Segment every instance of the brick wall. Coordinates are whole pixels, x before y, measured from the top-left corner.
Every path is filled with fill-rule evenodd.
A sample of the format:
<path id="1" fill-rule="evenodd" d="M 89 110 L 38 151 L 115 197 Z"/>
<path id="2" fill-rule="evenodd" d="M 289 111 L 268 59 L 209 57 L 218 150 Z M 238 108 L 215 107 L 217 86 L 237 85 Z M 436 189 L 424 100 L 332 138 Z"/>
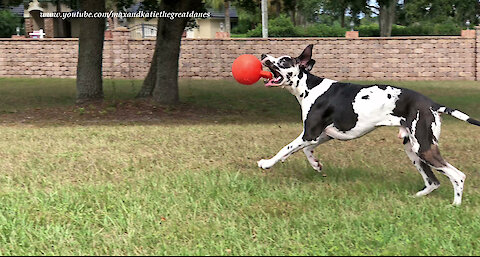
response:
<path id="1" fill-rule="evenodd" d="M 183 78 L 203 78 L 216 79 L 231 78 L 231 65 L 236 57 L 242 54 L 253 54 L 259 57 L 263 52 L 275 56 L 285 55 L 298 56 L 307 44 L 314 44 L 314 58 L 316 62 L 313 72 L 317 75 L 333 79 L 347 80 L 476 80 L 480 57 L 476 53 L 476 46 L 480 41 L 480 30 L 476 30 L 475 36 L 423 37 L 361 38 L 286 38 L 258 39 L 183 39 L 181 50 L 179 76 Z M 75 77 L 78 47 L 78 39 L 0 39 L 0 77 Z M 112 33 L 113 39 L 105 41 L 103 70 L 105 78 L 141 79 L 145 77 L 152 57 L 155 41 L 150 39 L 142 40 L 130 39 L 128 30 L 118 29 Z"/>

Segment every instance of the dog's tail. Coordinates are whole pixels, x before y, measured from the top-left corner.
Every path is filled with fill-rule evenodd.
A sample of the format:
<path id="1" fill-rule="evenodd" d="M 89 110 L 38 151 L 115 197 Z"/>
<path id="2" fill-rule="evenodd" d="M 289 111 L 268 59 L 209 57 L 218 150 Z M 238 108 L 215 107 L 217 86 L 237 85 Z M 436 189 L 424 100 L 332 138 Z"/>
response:
<path id="1" fill-rule="evenodd" d="M 480 121 L 471 118 L 468 115 L 455 109 L 453 109 L 443 106 L 441 106 L 438 110 L 439 113 L 445 113 L 450 115 L 456 118 L 467 122 L 474 125 L 480 126 Z"/>

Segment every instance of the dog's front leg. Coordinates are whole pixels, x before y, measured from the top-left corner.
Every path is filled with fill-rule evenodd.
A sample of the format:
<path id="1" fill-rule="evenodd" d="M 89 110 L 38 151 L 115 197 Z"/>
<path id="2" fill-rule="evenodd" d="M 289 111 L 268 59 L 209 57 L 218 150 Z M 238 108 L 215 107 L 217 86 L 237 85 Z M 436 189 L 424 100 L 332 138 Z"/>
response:
<path id="1" fill-rule="evenodd" d="M 282 161 L 289 157 L 292 154 L 296 152 L 309 145 L 315 144 L 317 142 L 315 141 L 305 141 L 303 138 L 303 133 L 299 136 L 289 144 L 284 147 L 272 158 L 267 160 L 263 159 L 257 162 L 259 167 L 263 169 L 268 169 L 272 167 L 273 165 L 279 161 Z"/>
<path id="2" fill-rule="evenodd" d="M 324 133 L 323 132 L 317 140 L 317 143 L 303 148 L 303 150 L 307 158 L 313 169 L 319 172 L 321 172 L 323 166 L 320 161 L 316 158 L 314 156 L 314 151 L 315 147 L 332 139 L 332 138 Z M 324 176 L 326 176 L 325 173 Z"/>

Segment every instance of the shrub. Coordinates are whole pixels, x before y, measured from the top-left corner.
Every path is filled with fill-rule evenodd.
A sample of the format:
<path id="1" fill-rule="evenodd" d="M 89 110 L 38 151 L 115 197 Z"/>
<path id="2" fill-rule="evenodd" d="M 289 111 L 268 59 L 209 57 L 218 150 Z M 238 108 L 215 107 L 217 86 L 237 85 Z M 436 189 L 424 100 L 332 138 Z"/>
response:
<path id="1" fill-rule="evenodd" d="M 5 38 L 3 37 L 8 37 L 9 39 L 12 35 L 16 34 L 16 27 L 21 27 L 21 18 L 15 15 L 8 10 L 4 10 L 0 11 L 0 37 Z"/>
<path id="2" fill-rule="evenodd" d="M 303 37 L 344 37 L 347 30 L 347 28 L 343 28 L 340 26 L 329 26 L 325 24 L 314 24 L 316 25 L 312 25 L 305 27 L 296 27 L 297 32 L 296 34 Z"/>
<path id="3" fill-rule="evenodd" d="M 269 36 L 272 37 L 293 37 L 298 36 L 296 33 L 295 27 L 292 22 L 287 16 L 283 15 L 282 15 L 274 19 L 270 20 L 269 21 Z M 261 24 L 258 24 L 256 28 L 247 32 L 247 37 L 261 37 L 262 35 L 262 28 Z"/>
<path id="4" fill-rule="evenodd" d="M 448 21 L 443 23 L 437 24 L 430 23 L 416 24 L 408 26 L 394 25 L 392 27 L 392 36 L 416 36 L 439 35 L 460 35 L 461 31 L 461 27 L 456 24 Z M 362 25 L 356 28 L 359 32 L 359 36 L 364 37 L 376 37 L 380 35 L 380 30 L 378 24 L 371 24 L 367 25 Z"/>
<path id="5" fill-rule="evenodd" d="M 366 25 L 362 25 L 356 28 L 359 32 L 359 36 L 362 37 L 376 37 L 380 36 L 380 34 L 379 25 L 374 23 Z"/>
<path id="6" fill-rule="evenodd" d="M 269 36 L 272 37 L 344 37 L 347 28 L 343 28 L 339 25 L 314 24 L 304 27 L 295 27 L 289 18 L 285 16 L 281 16 L 277 18 L 270 20 L 269 29 Z M 392 36 L 416 36 L 439 35 L 460 35 L 462 28 L 458 25 L 451 21 L 447 21 L 437 24 L 431 23 L 414 24 L 409 26 L 393 25 L 392 30 Z M 380 32 L 379 25 L 375 23 L 366 24 L 356 27 L 359 32 L 359 37 L 380 37 Z M 247 32 L 246 37 L 262 37 L 262 26 L 259 24 L 256 28 Z"/>

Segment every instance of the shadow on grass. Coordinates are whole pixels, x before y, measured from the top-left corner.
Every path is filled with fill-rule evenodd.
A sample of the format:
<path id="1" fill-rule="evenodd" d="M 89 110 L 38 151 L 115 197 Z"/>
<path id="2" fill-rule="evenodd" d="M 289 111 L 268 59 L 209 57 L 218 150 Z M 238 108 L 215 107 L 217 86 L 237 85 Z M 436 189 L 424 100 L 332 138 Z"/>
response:
<path id="1" fill-rule="evenodd" d="M 127 124 L 131 123 L 158 124 L 216 124 L 220 123 L 227 124 L 297 122 L 301 122 L 301 110 L 295 98 L 288 92 L 280 88 L 266 88 L 260 83 L 251 86 L 241 85 L 232 80 L 180 80 L 180 87 L 181 104 L 177 106 L 160 106 L 147 101 L 134 99 L 141 86 L 142 80 L 105 80 L 104 84 L 105 102 L 99 105 L 75 106 L 75 79 L 12 79 L 0 78 L 0 117 L 4 122 L 36 123 L 40 125 L 59 124 L 96 124 L 107 125 L 120 122 Z M 411 88 L 420 92 L 424 93 L 445 105 L 462 110 L 475 117 L 480 117 L 480 90 L 476 82 L 432 82 L 391 82 L 390 84 Z M 365 84 L 371 84 L 376 82 L 359 82 Z"/>
<path id="2" fill-rule="evenodd" d="M 320 194 L 328 192 L 336 192 L 337 196 L 345 197 L 352 196 L 361 193 L 377 195 L 385 195 L 394 194 L 405 198 L 415 198 L 415 194 L 424 188 L 424 183 L 419 173 L 412 169 L 405 172 L 401 172 L 397 169 L 388 170 L 376 169 L 366 169 L 355 167 L 347 167 L 343 168 L 339 167 L 329 166 L 324 167 L 323 173 L 327 175 L 326 177 L 310 168 L 302 165 L 297 161 L 286 165 L 282 164 L 266 172 L 266 178 L 269 182 L 280 186 L 293 185 L 303 186 L 313 190 L 317 190 Z M 442 187 L 427 196 L 447 201 L 446 204 L 453 199 L 453 189 L 450 182 L 439 173 L 435 173 L 440 180 Z"/>

